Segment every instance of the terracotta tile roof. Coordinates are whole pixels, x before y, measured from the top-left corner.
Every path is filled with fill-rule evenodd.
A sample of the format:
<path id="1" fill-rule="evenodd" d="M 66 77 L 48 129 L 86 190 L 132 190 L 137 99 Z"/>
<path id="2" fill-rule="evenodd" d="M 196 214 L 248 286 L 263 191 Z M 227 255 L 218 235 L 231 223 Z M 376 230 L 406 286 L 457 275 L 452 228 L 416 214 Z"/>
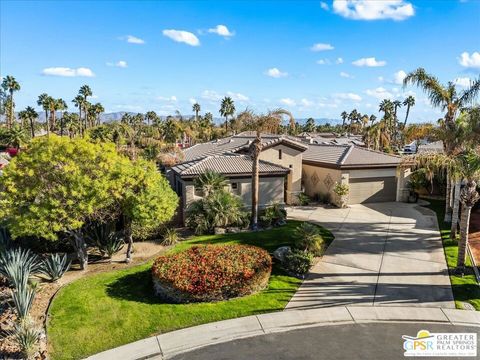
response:
<path id="1" fill-rule="evenodd" d="M 333 165 L 337 167 L 363 167 L 367 168 L 371 167 L 390 166 L 396 166 L 401 163 L 401 158 L 398 156 L 390 155 L 385 153 L 351 145 L 315 145 L 311 144 L 308 150 L 303 153 L 303 160 L 322 164 Z"/>
<path id="2" fill-rule="evenodd" d="M 187 176 L 194 176 L 203 173 L 207 170 L 211 170 L 228 175 L 251 174 L 252 170 L 252 159 L 247 155 L 225 154 L 223 155 L 212 155 L 178 164 L 171 169 L 182 177 Z M 266 161 L 260 160 L 259 163 L 259 170 L 260 174 L 279 175 L 284 175 L 289 173 L 289 169 Z"/>

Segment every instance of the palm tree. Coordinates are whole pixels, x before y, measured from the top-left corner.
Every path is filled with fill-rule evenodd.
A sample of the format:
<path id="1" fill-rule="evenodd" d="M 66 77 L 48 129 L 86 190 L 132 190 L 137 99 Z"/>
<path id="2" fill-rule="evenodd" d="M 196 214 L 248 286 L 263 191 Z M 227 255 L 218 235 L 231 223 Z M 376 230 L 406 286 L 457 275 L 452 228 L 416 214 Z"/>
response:
<path id="1" fill-rule="evenodd" d="M 223 190 L 227 186 L 227 182 L 224 176 L 221 174 L 212 170 L 207 170 L 198 176 L 194 181 L 195 188 L 199 188 L 203 191 L 203 196 L 207 197 L 214 192 L 219 190 Z"/>
<path id="2" fill-rule="evenodd" d="M 405 128 L 409 114 L 410 108 L 414 106 L 415 104 L 415 98 L 411 95 L 404 100 L 403 105 L 407 107 L 406 114 L 403 126 Z"/>
<path id="3" fill-rule="evenodd" d="M 52 123 L 51 125 L 54 130 L 56 127 L 56 112 L 59 111 L 63 111 L 67 109 L 67 105 L 65 101 L 63 99 L 59 98 L 60 99 L 52 99 L 51 104 L 51 117 Z"/>
<path id="4" fill-rule="evenodd" d="M 198 121 L 198 115 L 201 110 L 201 108 L 199 104 L 198 103 L 194 103 L 196 104 L 193 104 L 192 109 L 195 113 L 195 120 Z"/>
<path id="5" fill-rule="evenodd" d="M 105 110 L 102 104 L 100 103 L 95 103 L 92 108 L 93 108 L 93 114 L 94 124 L 96 125 L 100 125 L 100 116 Z"/>
<path id="6" fill-rule="evenodd" d="M 31 133 L 31 137 L 34 138 L 35 136 L 35 132 L 34 125 L 35 121 L 38 117 L 38 114 L 32 107 L 28 106 L 27 108 L 19 113 L 19 118 L 30 126 Z"/>
<path id="7" fill-rule="evenodd" d="M 147 124 L 149 125 L 151 124 L 155 124 L 158 120 L 159 118 L 155 111 L 148 111 L 145 115 L 145 119 L 147 120 Z"/>
<path id="8" fill-rule="evenodd" d="M 42 94 L 38 96 L 37 103 L 37 105 L 42 106 L 42 108 L 45 112 L 45 116 L 46 126 L 47 136 L 49 133 L 49 117 L 50 105 L 53 99 L 52 97 L 45 93 L 42 93 Z"/>
<path id="9" fill-rule="evenodd" d="M 349 121 L 350 119 L 349 132 L 351 133 L 353 129 L 353 125 L 355 121 L 356 122 L 360 115 L 356 109 L 353 109 L 348 116 Z"/>
<path id="10" fill-rule="evenodd" d="M 220 112 L 221 116 L 225 117 L 225 130 L 228 131 L 228 116 L 232 116 L 235 112 L 235 107 L 234 102 L 231 98 L 227 96 L 222 99 L 221 103 L 221 107 L 219 111 Z"/>
<path id="11" fill-rule="evenodd" d="M 15 108 L 13 97 L 14 92 L 20 90 L 20 85 L 13 76 L 7 75 L 3 80 L 1 85 L 4 91 L 8 91 L 9 95 L 9 110 L 7 118 L 7 126 L 8 128 L 12 127 L 14 120 L 14 106 Z"/>
<path id="12" fill-rule="evenodd" d="M 399 109 L 402 105 L 402 102 L 398 100 L 396 100 L 392 102 L 394 109 L 394 115 L 395 119 L 397 119 L 397 115 L 398 107 Z"/>
<path id="13" fill-rule="evenodd" d="M 408 74 L 404 79 L 403 83 L 404 87 L 409 84 L 413 84 L 422 89 L 427 95 L 432 105 L 439 108 L 443 111 L 447 111 L 444 116 L 445 131 L 454 133 L 457 125 L 455 121 L 459 110 L 466 107 L 472 103 L 480 92 L 480 77 L 471 83 L 469 88 L 457 93 L 456 87 L 453 82 L 448 82 L 446 86 L 441 84 L 436 77 L 427 73 L 423 68 L 419 68 Z M 447 173 L 445 220 L 447 222 L 451 222 L 451 189 L 452 183 L 449 174 Z M 451 138 L 444 142 L 445 153 L 450 156 L 454 156 L 460 145 L 456 139 Z"/>
<path id="14" fill-rule="evenodd" d="M 348 113 L 345 111 L 344 110 L 341 114 L 342 122 L 342 128 L 345 129 L 345 127 L 346 121 L 348 117 Z"/>
<path id="15" fill-rule="evenodd" d="M 458 167 L 466 181 L 466 185 L 462 189 L 460 193 L 460 199 L 462 206 L 460 225 L 460 240 L 458 246 L 457 271 L 463 275 L 465 270 L 466 250 L 468 239 L 470 220 L 471 209 L 480 198 L 479 194 L 476 190 L 477 185 L 476 181 L 480 178 L 480 156 L 473 151 L 468 151 L 458 158 L 459 165 Z"/>
<path id="16" fill-rule="evenodd" d="M 91 89 L 88 85 L 82 85 L 79 90 L 78 95 L 83 97 L 84 101 L 82 105 L 82 106 L 84 110 L 85 123 L 84 125 L 86 129 L 88 125 L 87 122 L 87 110 L 85 109 L 88 105 L 87 97 L 94 95 Z M 81 121 L 81 116 L 80 119 Z"/>
<path id="17" fill-rule="evenodd" d="M 370 123 L 372 124 L 376 121 L 377 117 L 376 116 L 372 114 L 369 119 Z"/>
<path id="18" fill-rule="evenodd" d="M 71 101 L 76 105 L 74 106 L 79 108 L 79 112 L 78 117 L 79 115 L 80 128 L 80 132 L 83 137 L 82 115 L 82 109 L 85 102 L 84 98 L 82 95 L 78 95 Z"/>

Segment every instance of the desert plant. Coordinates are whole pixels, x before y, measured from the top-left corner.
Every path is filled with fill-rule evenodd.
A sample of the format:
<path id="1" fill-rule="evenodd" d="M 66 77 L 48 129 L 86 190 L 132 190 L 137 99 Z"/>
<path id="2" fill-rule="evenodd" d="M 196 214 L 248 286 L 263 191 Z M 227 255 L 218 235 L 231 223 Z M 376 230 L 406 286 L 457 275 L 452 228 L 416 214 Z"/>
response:
<path id="1" fill-rule="evenodd" d="M 344 184 L 337 182 L 334 187 L 333 190 L 336 195 L 340 196 L 344 196 L 348 195 L 349 191 L 349 187 L 348 184 Z"/>
<path id="2" fill-rule="evenodd" d="M 33 358 L 37 348 L 37 344 L 42 334 L 42 330 L 34 324 L 32 320 L 28 318 L 18 322 L 14 325 L 13 329 L 5 331 L 4 336 L 11 338 L 20 349 L 24 358 L 27 359 L 31 359 Z"/>
<path id="3" fill-rule="evenodd" d="M 38 257 L 28 249 L 18 248 L 13 248 L 0 253 L 0 274 L 7 278 L 12 286 L 16 288 L 26 287 L 30 276 L 39 271 L 39 264 Z"/>
<path id="4" fill-rule="evenodd" d="M 313 263 L 314 256 L 312 253 L 299 250 L 293 249 L 285 255 L 285 259 L 281 265 L 289 272 L 298 275 L 302 275 L 306 274 L 309 270 Z"/>
<path id="5" fill-rule="evenodd" d="M 263 215 L 260 216 L 261 221 L 267 226 L 274 225 L 278 225 L 285 221 L 286 217 L 286 210 L 282 208 L 280 204 L 278 203 L 273 203 L 264 210 Z"/>
<path id="6" fill-rule="evenodd" d="M 36 287 L 23 286 L 11 291 L 11 295 L 17 314 L 20 319 L 24 319 L 27 317 L 30 310 L 32 306 L 36 291 Z"/>
<path id="7" fill-rule="evenodd" d="M 113 255 L 122 249 L 124 245 L 124 231 L 115 231 L 114 224 L 108 223 L 104 223 L 91 227 L 90 231 L 88 236 L 91 243 L 96 246 L 101 256 L 106 258 L 111 259 Z"/>
<path id="8" fill-rule="evenodd" d="M 294 245 L 296 249 L 306 252 L 312 253 L 318 256 L 323 252 L 324 244 L 324 240 L 320 234 L 317 226 L 306 222 L 305 222 L 298 226 L 295 230 L 295 241 Z"/>
<path id="9" fill-rule="evenodd" d="M 64 274 L 69 268 L 72 262 L 68 262 L 68 258 L 67 254 L 59 255 L 61 254 L 52 254 L 44 259 L 40 267 L 40 272 L 44 275 L 51 281 L 53 282 L 61 278 Z"/>
<path id="10" fill-rule="evenodd" d="M 309 196 L 304 193 L 299 193 L 297 197 L 300 205 L 305 206 L 309 204 L 311 200 Z"/>
<path id="11" fill-rule="evenodd" d="M 167 228 L 163 236 L 163 238 L 161 244 L 165 246 L 170 246 L 175 244 L 180 241 L 180 237 L 177 231 L 173 228 L 169 228 L 168 230 Z"/>

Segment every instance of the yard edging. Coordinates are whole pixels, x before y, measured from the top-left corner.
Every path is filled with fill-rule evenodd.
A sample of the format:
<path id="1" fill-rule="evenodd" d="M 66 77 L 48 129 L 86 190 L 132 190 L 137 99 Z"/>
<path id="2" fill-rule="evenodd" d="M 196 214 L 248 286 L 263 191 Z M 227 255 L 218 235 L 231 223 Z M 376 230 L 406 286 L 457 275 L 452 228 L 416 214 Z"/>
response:
<path id="1" fill-rule="evenodd" d="M 402 307 L 393 307 L 341 306 L 336 307 L 286 311 L 262 314 L 220 321 L 183 329 L 151 337 L 112 349 L 90 356 L 86 360 L 105 360 L 115 358 L 121 358 L 125 360 L 137 360 L 155 357 L 157 359 L 169 359 L 177 355 L 211 345 L 256 336 L 318 326 L 327 326 L 358 323 L 411 322 L 436 323 L 460 326 L 473 326 L 480 327 L 480 312 L 454 309 Z M 186 343 L 185 339 L 190 339 Z"/>

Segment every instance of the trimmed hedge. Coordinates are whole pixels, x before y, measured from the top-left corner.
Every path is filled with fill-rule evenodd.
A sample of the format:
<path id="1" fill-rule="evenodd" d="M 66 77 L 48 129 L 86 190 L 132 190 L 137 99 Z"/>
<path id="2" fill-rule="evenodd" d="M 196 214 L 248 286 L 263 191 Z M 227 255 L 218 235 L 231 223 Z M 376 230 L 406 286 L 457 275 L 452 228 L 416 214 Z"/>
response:
<path id="1" fill-rule="evenodd" d="M 272 266 L 272 261 L 268 252 L 255 246 L 237 245 L 206 245 L 204 246 L 194 246 L 181 252 L 158 257 L 153 264 L 152 273 L 154 288 L 157 295 L 167 301 L 178 303 L 219 301 L 251 294 L 264 289 L 268 284 Z"/>

